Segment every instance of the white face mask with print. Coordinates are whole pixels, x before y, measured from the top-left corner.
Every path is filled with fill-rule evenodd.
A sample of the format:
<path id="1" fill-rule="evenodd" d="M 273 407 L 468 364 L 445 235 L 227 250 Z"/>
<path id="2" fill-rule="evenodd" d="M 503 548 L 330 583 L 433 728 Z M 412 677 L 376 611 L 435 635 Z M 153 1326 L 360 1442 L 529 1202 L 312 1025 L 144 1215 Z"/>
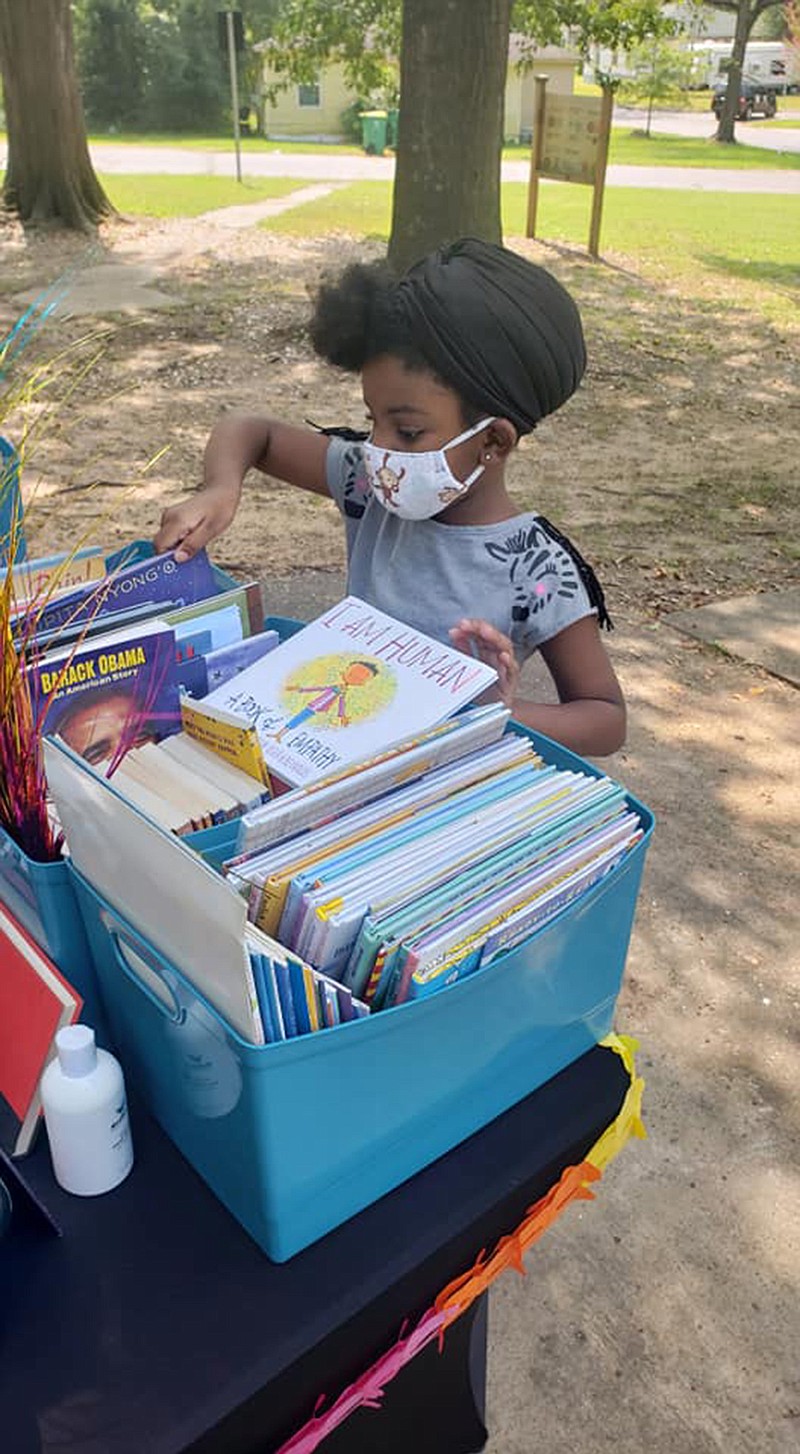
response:
<path id="1" fill-rule="evenodd" d="M 416 520 L 433 517 L 466 493 L 484 471 L 485 465 L 478 465 L 463 482 L 456 479 L 449 467 L 446 452 L 475 436 L 494 421 L 490 416 L 459 435 L 437 450 L 421 452 L 388 451 L 380 448 L 370 441 L 362 445 L 367 480 L 375 496 L 384 508 L 401 518 Z"/>

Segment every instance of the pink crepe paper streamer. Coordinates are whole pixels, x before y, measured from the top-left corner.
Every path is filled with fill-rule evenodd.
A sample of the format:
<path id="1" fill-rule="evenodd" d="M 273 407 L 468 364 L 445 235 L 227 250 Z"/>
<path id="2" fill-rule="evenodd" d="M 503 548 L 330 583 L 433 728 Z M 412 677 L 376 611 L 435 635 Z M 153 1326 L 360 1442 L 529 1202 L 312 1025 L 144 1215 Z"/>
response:
<path id="1" fill-rule="evenodd" d="M 275 1454 L 312 1454 L 329 1434 L 342 1423 L 359 1407 L 380 1408 L 386 1386 L 426 1345 L 438 1337 L 440 1329 L 448 1319 L 448 1315 L 429 1309 L 407 1337 L 401 1336 L 393 1347 L 373 1364 L 370 1369 L 349 1386 L 323 1415 L 314 1414 L 286 1443 L 282 1444 Z"/>

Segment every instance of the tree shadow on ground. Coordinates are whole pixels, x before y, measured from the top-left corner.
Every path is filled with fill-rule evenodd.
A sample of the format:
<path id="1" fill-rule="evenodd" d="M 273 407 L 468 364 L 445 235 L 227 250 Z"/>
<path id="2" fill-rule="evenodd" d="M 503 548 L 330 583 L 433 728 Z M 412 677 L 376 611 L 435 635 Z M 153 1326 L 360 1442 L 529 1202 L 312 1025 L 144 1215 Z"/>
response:
<path id="1" fill-rule="evenodd" d="M 698 254 L 698 261 L 704 266 L 715 270 L 729 277 L 745 279 L 752 282 L 770 284 L 788 291 L 796 291 L 800 286 L 800 266 L 797 262 L 783 264 L 745 260 L 733 260 L 728 257 L 707 253 Z"/>

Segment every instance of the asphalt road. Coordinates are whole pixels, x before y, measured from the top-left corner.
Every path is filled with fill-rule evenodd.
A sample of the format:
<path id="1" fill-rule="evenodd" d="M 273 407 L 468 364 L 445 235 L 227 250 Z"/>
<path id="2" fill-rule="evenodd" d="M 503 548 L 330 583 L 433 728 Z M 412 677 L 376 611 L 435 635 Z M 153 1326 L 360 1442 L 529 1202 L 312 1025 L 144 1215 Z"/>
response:
<path id="1" fill-rule="evenodd" d="M 800 153 L 800 110 L 781 113 L 783 119 L 797 121 L 796 127 L 771 128 L 756 121 L 737 124 L 736 134 L 740 141 L 765 149 L 765 170 L 755 169 L 684 167 L 648 167 L 611 164 L 606 172 L 609 186 L 800 195 L 800 173 L 769 168 L 769 151 L 779 150 Z M 333 152 L 321 147 L 318 153 L 242 151 L 242 178 L 276 177 L 335 183 L 363 180 L 392 180 L 395 158 Z M 96 141 L 90 148 L 95 167 L 105 173 L 235 176 L 235 159 L 233 151 L 207 151 L 175 146 L 149 146 Z M 712 136 L 715 123 L 710 111 L 701 113 L 655 112 L 651 128 L 658 133 L 703 138 Z M 504 160 L 501 174 L 506 181 L 528 181 L 529 159 Z M 644 126 L 645 112 L 618 107 L 613 124 L 623 129 Z M 5 147 L 0 143 L 0 166 L 5 164 Z"/>
<path id="2" fill-rule="evenodd" d="M 688 167 L 648 167 L 611 164 L 607 170 L 607 184 L 613 186 L 800 195 L 800 171 L 771 170 L 766 156 L 764 170 Z M 242 152 L 242 178 L 276 177 L 336 183 L 364 180 L 392 180 L 395 158 L 327 152 L 322 148 L 319 153 Z M 107 173 L 193 175 L 234 177 L 235 173 L 235 153 L 162 146 L 117 145 L 103 142 L 90 147 L 96 170 Z M 501 166 L 504 181 L 528 181 L 529 161 L 505 160 Z M 797 136 L 797 149 L 800 153 L 800 128 L 781 133 L 784 137 Z"/>

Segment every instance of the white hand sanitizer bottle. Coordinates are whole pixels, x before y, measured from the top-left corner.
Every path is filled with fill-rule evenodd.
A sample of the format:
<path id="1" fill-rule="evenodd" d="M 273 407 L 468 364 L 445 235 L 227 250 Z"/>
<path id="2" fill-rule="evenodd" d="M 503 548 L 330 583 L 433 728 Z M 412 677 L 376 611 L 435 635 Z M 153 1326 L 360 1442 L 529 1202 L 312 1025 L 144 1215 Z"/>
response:
<path id="1" fill-rule="evenodd" d="M 41 1081 L 41 1097 L 56 1180 L 64 1190 L 76 1195 L 93 1196 L 113 1189 L 126 1177 L 133 1163 L 133 1152 L 122 1069 L 113 1055 L 96 1047 L 94 1029 L 82 1024 L 74 1024 L 58 1030 L 55 1039 L 57 1055 L 46 1068 Z"/>

